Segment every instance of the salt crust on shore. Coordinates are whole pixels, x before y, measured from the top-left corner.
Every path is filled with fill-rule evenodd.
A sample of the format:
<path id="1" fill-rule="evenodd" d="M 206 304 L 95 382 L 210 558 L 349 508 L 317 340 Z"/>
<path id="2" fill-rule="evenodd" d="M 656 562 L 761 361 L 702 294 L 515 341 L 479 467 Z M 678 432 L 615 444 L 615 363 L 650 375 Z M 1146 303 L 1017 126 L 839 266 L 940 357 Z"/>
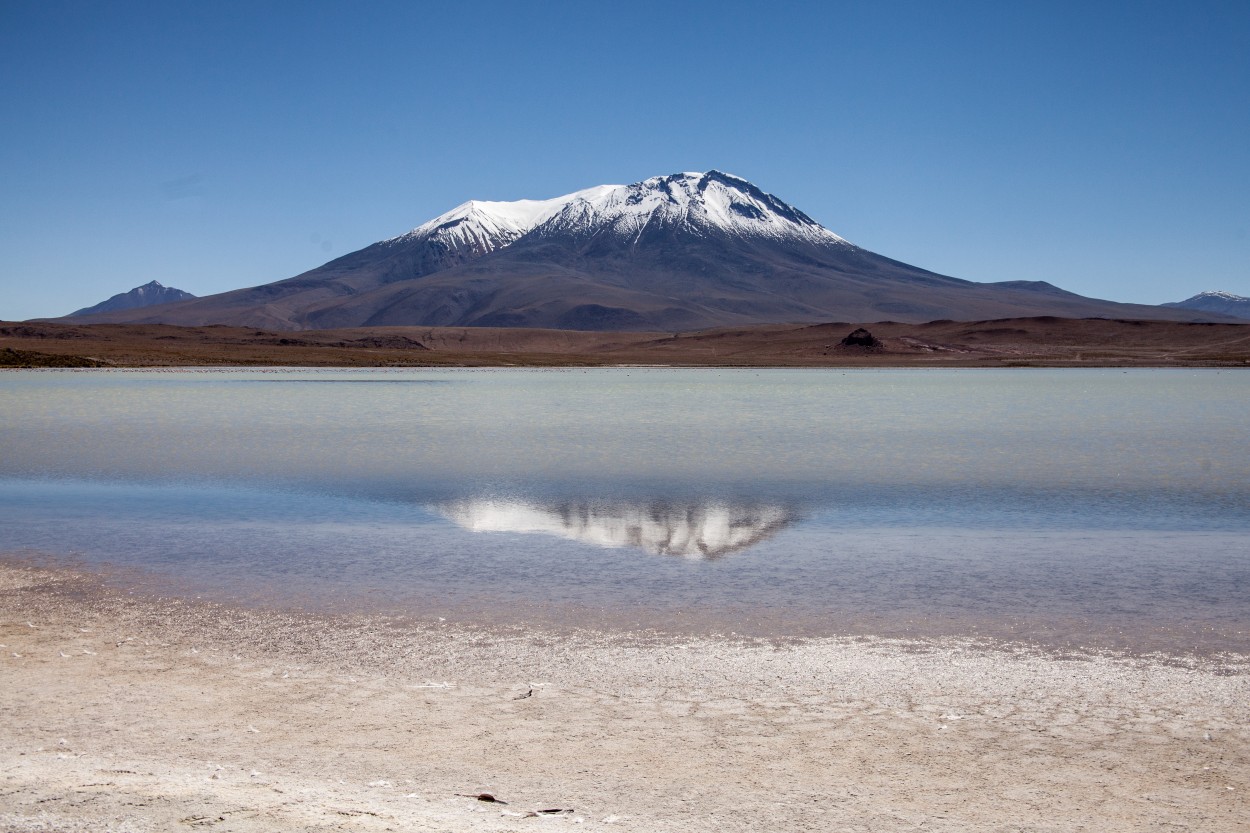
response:
<path id="1" fill-rule="evenodd" d="M 1037 831 L 1244 830 L 1250 808 L 1250 659 L 1244 656 L 1193 658 L 1060 654 L 959 641 L 811 640 L 789 644 L 626 634 L 503 631 L 375 618 L 330 618 L 230 608 L 175 599 L 135 598 L 104 588 L 95 576 L 0 564 L 0 831 L 156 831 L 203 828 L 221 831 L 489 831 L 551 829 L 669 831 Z M 484 791 L 510 802 L 505 805 L 466 798 Z M 557 816 L 526 816 L 545 809 L 572 809 Z"/>

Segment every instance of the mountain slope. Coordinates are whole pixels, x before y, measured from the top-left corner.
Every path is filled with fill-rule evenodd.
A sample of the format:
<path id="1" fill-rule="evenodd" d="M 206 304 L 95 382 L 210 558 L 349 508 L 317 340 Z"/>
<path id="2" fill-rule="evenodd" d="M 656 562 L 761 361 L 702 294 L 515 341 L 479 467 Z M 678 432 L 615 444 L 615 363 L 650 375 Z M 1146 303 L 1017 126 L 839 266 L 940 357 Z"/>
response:
<path id="1" fill-rule="evenodd" d="M 135 288 L 125 293 L 119 293 L 96 305 L 78 310 L 66 316 L 67 318 L 142 308 L 160 304 L 192 299 L 197 296 L 176 288 L 165 286 L 154 280 L 146 284 Z"/>
<path id="2" fill-rule="evenodd" d="M 1038 315 L 1194 319 L 1206 313 L 1121 304 L 1082 297 L 1041 282 L 976 283 L 936 274 L 857 247 L 746 180 L 716 171 L 656 177 L 631 185 L 602 185 L 552 199 L 509 202 L 469 201 L 403 235 L 379 242 L 291 279 L 176 304 L 153 312 L 112 313 L 92 319 L 197 325 L 221 323 L 281 330 L 386 325 L 508 326 L 604 330 L 685 330 L 772 322 L 969 320 Z"/>
<path id="3" fill-rule="evenodd" d="M 1195 310 L 1226 315 L 1250 320 L 1250 298 L 1220 291 L 1207 291 L 1191 297 L 1183 301 L 1166 303 L 1161 306 L 1173 308 Z"/>

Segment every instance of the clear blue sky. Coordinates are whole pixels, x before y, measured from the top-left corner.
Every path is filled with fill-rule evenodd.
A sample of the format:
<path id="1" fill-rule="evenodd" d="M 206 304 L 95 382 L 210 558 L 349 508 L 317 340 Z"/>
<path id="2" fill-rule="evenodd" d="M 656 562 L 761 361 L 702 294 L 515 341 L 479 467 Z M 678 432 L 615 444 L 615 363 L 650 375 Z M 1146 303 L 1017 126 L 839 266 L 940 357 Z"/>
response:
<path id="1" fill-rule="evenodd" d="M 627 183 L 657 174 L 716 168 L 747 177 L 858 245 L 935 271 L 978 281 L 1042 279 L 1090 296 L 1149 303 L 1181 299 L 1208 288 L 1250 295 L 1250 2 L 826 3 L 657 2 L 585 3 L 60 2 L 56 0 L 0 0 L 0 319 L 61 315 L 153 279 L 202 295 L 278 280 L 421 223 L 467 199 L 545 198 L 600 183 Z"/>

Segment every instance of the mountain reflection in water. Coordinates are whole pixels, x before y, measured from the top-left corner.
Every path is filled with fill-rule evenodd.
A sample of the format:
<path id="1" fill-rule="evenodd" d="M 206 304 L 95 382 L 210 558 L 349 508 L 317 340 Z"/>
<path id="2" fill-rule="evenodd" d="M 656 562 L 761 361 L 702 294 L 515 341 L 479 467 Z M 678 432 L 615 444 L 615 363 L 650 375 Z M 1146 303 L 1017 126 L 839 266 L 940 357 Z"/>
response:
<path id="1" fill-rule="evenodd" d="M 607 548 L 636 548 L 652 554 L 678 556 L 695 559 L 710 559 L 751 548 L 798 520 L 796 512 L 779 505 L 738 505 L 722 502 L 657 502 L 635 503 L 597 502 L 563 502 L 546 505 L 515 500 L 471 499 L 441 504 L 436 509 L 458 525 L 473 532 L 502 532 L 547 534 Z"/>

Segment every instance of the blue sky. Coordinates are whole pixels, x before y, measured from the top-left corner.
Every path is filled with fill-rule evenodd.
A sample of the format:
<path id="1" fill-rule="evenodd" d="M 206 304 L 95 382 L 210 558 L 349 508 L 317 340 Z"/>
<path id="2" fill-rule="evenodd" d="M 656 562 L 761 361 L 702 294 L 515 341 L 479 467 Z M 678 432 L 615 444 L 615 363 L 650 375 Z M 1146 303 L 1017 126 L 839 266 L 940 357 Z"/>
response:
<path id="1" fill-rule="evenodd" d="M 59 315 L 154 279 L 201 295 L 278 280 L 412 227 L 468 199 L 545 198 L 601 183 L 627 183 L 657 174 L 716 168 L 747 177 L 858 245 L 919 266 L 970 280 L 1046 280 L 1082 294 L 1147 304 L 1180 299 L 1209 288 L 1250 295 L 1250 3 L 1187 3 L 679 3 L 151 3 L 0 0 L 0 320 Z"/>

